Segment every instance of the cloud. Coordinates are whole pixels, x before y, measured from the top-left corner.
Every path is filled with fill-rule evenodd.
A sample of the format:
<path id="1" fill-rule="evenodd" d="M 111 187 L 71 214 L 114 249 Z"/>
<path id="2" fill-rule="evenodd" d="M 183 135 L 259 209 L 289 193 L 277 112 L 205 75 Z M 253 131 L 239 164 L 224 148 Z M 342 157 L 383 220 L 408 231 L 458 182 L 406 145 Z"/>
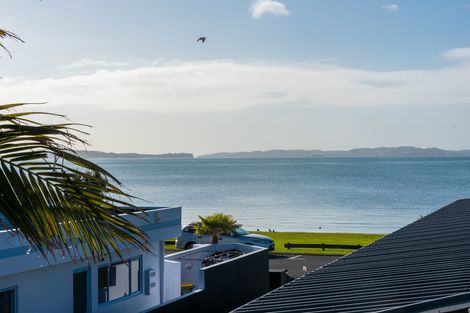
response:
<path id="1" fill-rule="evenodd" d="M 452 49 L 443 53 L 442 56 L 446 59 L 452 61 L 457 61 L 461 62 L 470 61 L 470 48 L 466 47 L 462 48 Z"/>
<path id="2" fill-rule="evenodd" d="M 470 104 L 470 64 L 463 62 L 442 68 L 425 70 L 373 71 L 318 64 L 290 65 L 239 62 L 228 60 L 215 60 L 203 62 L 171 62 L 156 66 L 147 66 L 130 69 L 101 70 L 85 75 L 73 75 L 62 78 L 34 79 L 22 79 L 6 77 L 0 81 L 0 91 L 3 101 L 47 102 L 51 105 L 77 107 L 88 109 L 122 110 L 167 113 L 233 111 L 265 106 L 335 107 L 382 106 L 388 107 L 442 104 L 451 105 Z"/>
<path id="3" fill-rule="evenodd" d="M 68 64 L 61 65 L 60 68 L 67 69 L 72 69 L 85 68 L 96 67 L 100 68 L 107 67 L 120 67 L 129 65 L 128 63 L 124 62 L 112 62 L 101 60 L 96 60 L 88 58 L 84 58 L 72 62 Z"/>
<path id="4" fill-rule="evenodd" d="M 399 10 L 399 6 L 396 4 L 386 4 L 381 7 L 381 9 L 388 12 L 393 13 L 397 12 Z"/>
<path id="5" fill-rule="evenodd" d="M 278 1 L 270 0 L 256 0 L 252 5 L 250 9 L 253 18 L 260 18 L 266 13 L 270 13 L 274 15 L 275 16 L 286 16 L 290 14 L 288 10 L 284 4 Z"/>

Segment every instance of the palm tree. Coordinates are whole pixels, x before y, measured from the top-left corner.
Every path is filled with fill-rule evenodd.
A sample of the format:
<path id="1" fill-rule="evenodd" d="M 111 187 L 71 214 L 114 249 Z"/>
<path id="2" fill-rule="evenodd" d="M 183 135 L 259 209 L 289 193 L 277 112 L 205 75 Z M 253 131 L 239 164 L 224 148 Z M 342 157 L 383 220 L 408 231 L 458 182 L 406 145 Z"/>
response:
<path id="1" fill-rule="evenodd" d="M 200 221 L 191 224 L 195 231 L 195 234 L 199 235 L 204 234 L 211 234 L 211 244 L 217 244 L 219 239 L 220 235 L 233 232 L 237 228 L 242 226 L 236 222 L 238 221 L 230 215 L 225 214 L 221 213 L 215 213 L 205 217 L 199 216 Z"/>
<path id="2" fill-rule="evenodd" d="M 33 120 L 33 116 L 38 114 L 51 116 L 56 114 L 37 112 L 16 112 L 10 111 L 24 104 L 9 104 L 0 106 L 0 213 L 11 225 L 15 233 L 23 237 L 36 249 L 44 255 L 57 249 L 74 256 L 80 251 L 79 256 L 102 259 L 113 251 L 120 255 L 119 242 L 149 251 L 150 245 L 146 234 L 124 218 L 120 213 L 135 215 L 137 208 L 129 202 L 132 197 L 121 190 L 119 181 L 103 168 L 79 156 L 73 149 L 74 144 L 87 144 L 79 136 L 82 132 L 72 123 L 44 124 Z"/>
<path id="3" fill-rule="evenodd" d="M 136 215 L 138 209 L 130 203 L 132 196 L 122 191 L 120 182 L 103 168 L 79 156 L 73 148 L 76 144 L 87 144 L 80 136 L 87 134 L 79 129 L 82 125 L 66 122 L 51 124 L 42 123 L 35 120 L 36 116 L 55 118 L 65 118 L 65 116 L 45 112 L 17 111 L 26 104 L 20 103 L 0 105 L 0 226 L 9 230 L 11 234 L 20 236 L 47 259 L 51 255 L 55 256 L 57 250 L 74 258 L 90 258 L 100 260 L 114 252 L 121 258 L 120 245 L 139 248 L 145 251 L 150 251 L 151 245 L 146 234 L 120 214 Z M 0 29 L 0 39 L 7 38 L 22 40 L 13 33 Z M 0 47 L 6 49 L 1 42 Z"/>

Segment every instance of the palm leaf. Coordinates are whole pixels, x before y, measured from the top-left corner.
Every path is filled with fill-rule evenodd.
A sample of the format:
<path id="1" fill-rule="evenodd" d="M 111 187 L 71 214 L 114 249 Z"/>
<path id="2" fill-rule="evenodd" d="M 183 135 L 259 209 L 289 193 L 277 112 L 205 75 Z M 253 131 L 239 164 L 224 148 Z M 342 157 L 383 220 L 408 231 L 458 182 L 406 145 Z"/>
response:
<path id="1" fill-rule="evenodd" d="M 11 32 L 1 29 L 0 30 L 0 39 L 4 39 L 7 38 L 16 40 L 21 42 L 25 42 L 22 39 L 15 34 Z M 12 57 L 12 56 L 9 50 L 0 42 L 0 47 L 3 48 L 9 55 L 11 59 Z"/>
<path id="2" fill-rule="evenodd" d="M 190 226 L 194 228 L 195 233 L 199 235 L 202 234 L 210 234 L 212 238 L 212 243 L 218 243 L 218 237 L 223 234 L 233 232 L 237 228 L 242 226 L 236 222 L 238 221 L 229 215 L 222 213 L 215 213 L 205 217 L 199 216 L 199 221 L 191 223 Z"/>
<path id="3" fill-rule="evenodd" d="M 87 144 L 79 135 L 83 132 L 75 129 L 77 123 L 45 124 L 34 121 L 33 117 L 39 114 L 56 115 L 42 112 L 11 112 L 24 104 L 23 103 L 0 105 L 0 215 L 4 216 L 13 227 L 11 231 L 27 240 L 29 244 L 47 258 L 58 250 L 72 257 L 102 259 L 106 256 L 110 257 L 113 253 L 122 256 L 120 246 L 135 247 L 149 252 L 151 247 L 147 235 L 120 214 L 124 213 L 136 216 L 137 208 L 130 202 L 133 197 L 122 190 L 120 182 L 105 169 L 79 156 L 73 149 L 74 144 Z"/>

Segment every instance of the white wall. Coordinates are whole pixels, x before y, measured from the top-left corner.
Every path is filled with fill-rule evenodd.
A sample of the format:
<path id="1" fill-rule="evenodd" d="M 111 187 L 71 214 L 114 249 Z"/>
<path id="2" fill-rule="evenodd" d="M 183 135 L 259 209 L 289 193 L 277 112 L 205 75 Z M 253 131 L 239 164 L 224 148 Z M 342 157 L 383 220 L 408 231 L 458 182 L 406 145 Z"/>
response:
<path id="1" fill-rule="evenodd" d="M 51 267 L 48 267 L 36 270 L 29 271 L 4 277 L 0 281 L 0 289 L 17 286 L 18 313 L 39 312 L 49 312 L 53 313 L 66 312 L 72 312 L 73 283 L 73 267 L 69 264 L 62 264 Z M 86 264 L 82 264 L 76 267 L 82 267 Z"/>
<path id="2" fill-rule="evenodd" d="M 246 254 L 253 253 L 259 250 L 266 249 L 260 247 L 236 243 L 226 243 L 220 244 L 213 245 L 201 244 L 194 245 L 194 248 L 165 256 L 165 261 L 177 261 L 181 263 L 181 282 L 192 283 L 195 287 L 195 289 L 204 289 L 203 273 L 201 270 L 203 266 L 202 262 L 204 258 L 211 255 L 215 252 L 231 249 L 236 249 Z M 230 262 L 230 260 L 225 262 Z"/>
<path id="3" fill-rule="evenodd" d="M 181 263 L 176 261 L 166 260 L 164 262 L 164 300 L 165 302 L 176 298 L 181 296 Z"/>
<path id="4" fill-rule="evenodd" d="M 162 291 L 160 283 L 163 272 L 163 254 L 160 250 L 163 245 L 163 240 L 180 235 L 181 231 L 181 208 L 167 208 L 147 211 L 148 221 L 141 221 L 132 216 L 132 221 L 145 231 L 151 240 L 154 248 L 154 254 L 146 253 L 136 249 L 122 249 L 124 259 L 142 256 L 141 293 L 118 299 L 110 303 L 98 304 L 98 268 L 109 263 L 103 262 L 97 264 L 85 261 L 78 261 L 74 262 L 68 257 L 51 258 L 51 265 L 34 251 L 27 253 L 28 247 L 24 241 L 4 231 L 0 231 L 0 290 L 15 287 L 17 291 L 17 313 L 35 313 L 39 312 L 58 313 L 73 312 L 73 275 L 75 270 L 89 267 L 90 275 L 90 295 L 91 309 L 92 313 L 137 312 L 144 311 L 161 303 L 160 295 Z M 152 295 L 145 295 L 146 281 L 145 272 L 150 269 L 154 269 L 157 275 L 157 284 Z M 115 256 L 112 262 L 118 262 L 119 258 Z"/>
<path id="5" fill-rule="evenodd" d="M 6 276 L 50 266 L 50 264 L 57 265 L 72 262 L 71 258 L 67 255 L 63 257 L 61 251 L 56 251 L 55 257 L 50 255 L 49 263 L 36 252 L 35 249 L 30 249 L 28 242 L 18 235 L 14 236 L 9 232 L 4 230 L 0 230 L 0 280 Z M 154 209 L 148 208 L 145 212 L 146 221 L 133 216 L 126 216 L 124 217 L 146 232 L 151 242 L 157 243 L 166 239 L 179 236 L 181 233 L 181 207 L 171 208 Z M 118 246 L 123 250 L 127 249 L 122 243 Z M 83 255 L 83 251 L 79 248 L 79 255 Z M 158 245 L 154 245 L 154 249 L 158 249 Z"/>
<path id="6" fill-rule="evenodd" d="M 143 274 L 142 289 L 140 294 L 119 299 L 112 303 L 108 303 L 98 304 L 98 267 L 108 263 L 103 262 L 98 264 L 90 265 L 86 262 L 77 263 L 70 262 L 62 264 L 55 265 L 2 277 L 0 280 L 0 289 L 17 287 L 18 313 L 35 313 L 39 312 L 58 313 L 72 312 L 73 306 L 73 274 L 75 269 L 80 269 L 89 266 L 91 271 L 90 280 L 92 312 L 102 313 L 121 312 L 139 312 L 160 304 L 160 287 L 158 283 L 155 292 L 151 295 L 145 295 L 145 276 Z M 125 256 L 137 256 L 142 255 L 142 269 L 144 273 L 149 269 L 156 269 L 157 275 L 159 275 L 160 257 L 149 254 L 143 254 L 139 250 L 134 250 Z M 160 278 L 161 277 L 157 277 L 157 282 Z"/>
<path id="7" fill-rule="evenodd" d="M 190 283 L 194 285 L 195 289 L 197 289 L 201 288 L 200 283 L 200 270 L 202 266 L 202 264 L 200 260 L 180 260 L 181 264 L 181 282 L 188 283 Z"/>

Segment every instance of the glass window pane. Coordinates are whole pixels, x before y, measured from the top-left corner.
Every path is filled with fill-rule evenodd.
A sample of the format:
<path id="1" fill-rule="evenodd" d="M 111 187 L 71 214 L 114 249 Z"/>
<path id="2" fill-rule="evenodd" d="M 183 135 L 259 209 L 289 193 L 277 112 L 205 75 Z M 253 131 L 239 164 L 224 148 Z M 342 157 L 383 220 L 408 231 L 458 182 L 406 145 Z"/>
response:
<path id="1" fill-rule="evenodd" d="M 102 267 L 98 269 L 98 303 L 102 303 L 108 301 L 107 297 L 108 281 L 108 267 Z"/>
<path id="2" fill-rule="evenodd" d="M 108 294 L 109 296 L 108 301 L 110 301 L 129 295 L 129 269 L 128 262 L 112 265 L 109 269 L 109 289 Z"/>
<path id="3" fill-rule="evenodd" d="M 13 289 L 1 292 L 0 293 L 0 312 L 3 313 L 13 313 L 14 311 L 14 291 Z"/>
<path id="4" fill-rule="evenodd" d="M 140 260 L 138 259 L 135 259 L 131 260 L 131 293 L 133 293 L 139 291 L 140 291 Z"/>

